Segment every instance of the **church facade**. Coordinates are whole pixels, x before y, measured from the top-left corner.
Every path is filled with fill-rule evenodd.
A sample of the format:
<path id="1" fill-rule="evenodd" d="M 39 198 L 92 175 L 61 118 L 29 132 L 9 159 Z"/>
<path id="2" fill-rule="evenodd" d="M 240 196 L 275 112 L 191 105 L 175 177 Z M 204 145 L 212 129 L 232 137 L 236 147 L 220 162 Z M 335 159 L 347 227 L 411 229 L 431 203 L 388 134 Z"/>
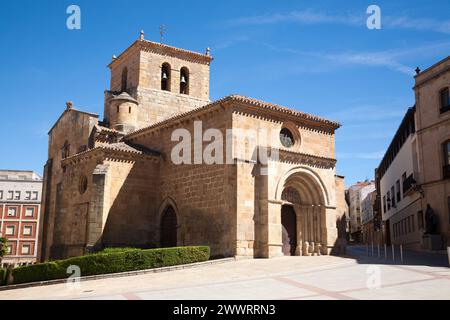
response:
<path id="1" fill-rule="evenodd" d="M 97 114 L 76 110 L 70 102 L 49 133 L 48 160 L 44 169 L 43 207 L 40 222 L 39 260 L 63 258 L 80 255 L 107 247 L 120 246 L 150 248 L 195 245 L 209 245 L 213 256 L 270 257 L 285 255 L 317 255 L 343 251 L 339 227 L 345 214 L 344 179 L 336 174 L 334 134 L 339 123 L 270 103 L 238 95 L 232 95 L 216 101 L 209 101 L 209 72 L 212 59 L 209 50 L 202 54 L 146 40 L 142 33 L 140 38 L 109 64 L 111 75 L 110 89 L 105 92 L 103 121 Z M 247 132 L 275 132 L 276 139 L 250 139 Z M 202 155 L 209 152 L 214 141 L 213 161 L 202 159 Z M 174 156 L 181 156 L 185 161 L 174 160 Z"/>

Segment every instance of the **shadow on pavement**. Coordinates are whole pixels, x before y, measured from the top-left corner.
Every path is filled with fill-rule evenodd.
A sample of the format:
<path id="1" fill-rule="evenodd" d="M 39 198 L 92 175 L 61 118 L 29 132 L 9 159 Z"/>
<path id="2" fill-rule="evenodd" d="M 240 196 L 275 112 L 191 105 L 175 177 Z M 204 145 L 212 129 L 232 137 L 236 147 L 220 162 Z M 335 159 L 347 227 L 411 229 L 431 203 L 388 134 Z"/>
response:
<path id="1" fill-rule="evenodd" d="M 368 246 L 368 251 L 366 245 L 354 245 L 352 246 L 347 246 L 346 255 L 357 260 L 356 261 L 361 264 L 384 264 L 389 265 L 420 266 L 443 267 L 449 267 L 448 257 L 446 253 L 432 253 L 408 250 L 403 250 L 403 262 L 401 259 L 401 253 L 400 249 L 397 245 L 393 253 L 392 247 L 388 246 L 385 253 L 385 246 L 380 246 L 378 251 L 378 246 L 374 245 L 373 250 L 371 245 Z"/>

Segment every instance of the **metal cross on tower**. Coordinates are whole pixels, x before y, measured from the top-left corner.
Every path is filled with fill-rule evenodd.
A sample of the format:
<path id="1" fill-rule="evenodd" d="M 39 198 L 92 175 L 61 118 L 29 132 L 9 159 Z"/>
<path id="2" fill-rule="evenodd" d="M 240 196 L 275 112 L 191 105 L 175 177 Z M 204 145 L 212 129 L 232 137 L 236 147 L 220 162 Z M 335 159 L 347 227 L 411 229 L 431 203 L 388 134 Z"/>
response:
<path id="1" fill-rule="evenodd" d="M 159 29 L 160 31 L 160 43 L 163 43 L 164 38 L 164 34 L 166 30 L 166 29 L 165 25 L 161 25 Z"/>

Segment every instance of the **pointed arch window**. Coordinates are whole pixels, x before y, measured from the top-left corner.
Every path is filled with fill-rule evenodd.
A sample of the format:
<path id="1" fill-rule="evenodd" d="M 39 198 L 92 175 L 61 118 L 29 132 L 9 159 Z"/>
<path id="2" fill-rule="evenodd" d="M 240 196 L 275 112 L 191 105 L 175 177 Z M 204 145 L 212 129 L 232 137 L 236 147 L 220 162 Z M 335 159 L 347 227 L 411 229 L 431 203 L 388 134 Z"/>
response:
<path id="1" fill-rule="evenodd" d="M 128 71 L 127 67 L 126 67 L 122 70 L 121 83 L 121 92 L 126 92 L 127 90 Z"/>
<path id="2" fill-rule="evenodd" d="M 161 71 L 161 90 L 168 91 L 172 91 L 170 90 L 171 78 L 171 68 L 169 64 L 168 63 L 164 63 L 162 66 Z"/>
<path id="3" fill-rule="evenodd" d="M 189 93 L 189 71 L 186 67 L 182 67 L 180 71 L 180 94 L 184 94 L 188 95 Z"/>

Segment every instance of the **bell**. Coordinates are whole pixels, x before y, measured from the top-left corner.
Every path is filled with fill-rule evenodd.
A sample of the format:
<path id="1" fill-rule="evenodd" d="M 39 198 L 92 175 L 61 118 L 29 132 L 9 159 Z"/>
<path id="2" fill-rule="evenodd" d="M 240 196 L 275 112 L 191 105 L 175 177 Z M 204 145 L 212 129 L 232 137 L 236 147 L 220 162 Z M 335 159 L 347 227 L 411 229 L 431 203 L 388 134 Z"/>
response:
<path id="1" fill-rule="evenodd" d="M 182 75 L 181 79 L 181 83 L 185 84 L 186 83 L 187 83 L 186 79 L 184 75 Z"/>
<path id="2" fill-rule="evenodd" d="M 162 77 L 162 79 L 166 80 L 167 78 L 168 80 L 168 77 L 166 73 L 167 72 L 163 72 Z"/>

